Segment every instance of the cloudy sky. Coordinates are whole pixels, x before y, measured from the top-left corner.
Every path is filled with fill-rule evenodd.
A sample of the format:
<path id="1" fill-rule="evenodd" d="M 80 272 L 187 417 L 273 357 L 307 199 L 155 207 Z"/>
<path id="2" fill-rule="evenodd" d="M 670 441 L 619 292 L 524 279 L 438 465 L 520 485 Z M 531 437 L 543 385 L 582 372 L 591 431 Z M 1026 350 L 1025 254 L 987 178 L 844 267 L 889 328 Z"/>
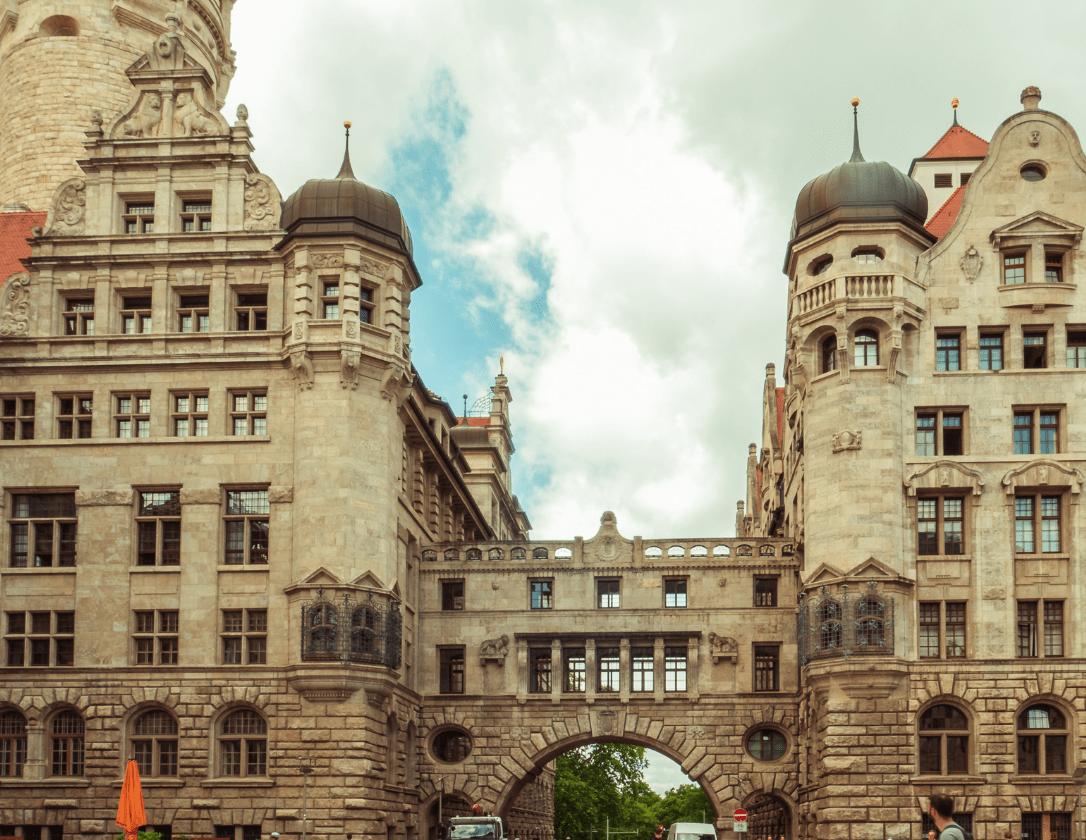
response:
<path id="1" fill-rule="evenodd" d="M 248 105 L 259 167 L 275 179 L 285 197 L 310 178 L 334 177 L 342 157 L 342 120 L 352 120 L 351 155 L 357 177 L 396 196 L 412 230 L 423 286 L 412 301 L 412 357 L 426 384 L 458 410 L 486 394 L 503 354 L 514 397 L 515 488 L 540 539 L 594 535 L 601 511 L 612 509 L 625 536 L 730 536 L 741 495 L 748 443 L 758 440 L 765 364 L 782 362 L 786 285 L 781 269 L 796 194 L 805 182 L 850 157 L 852 96 L 861 97 L 861 143 L 867 160 L 886 160 L 905 171 L 951 124 L 950 99 L 960 97 L 959 122 L 987 139 L 1019 105 L 1020 91 L 1031 83 L 1043 89 L 1043 105 L 1084 128 L 1086 4 L 1079 2 L 727 2 L 723 0 L 490 0 L 240 0 L 233 14 L 232 40 L 239 62 L 225 112 Z"/>

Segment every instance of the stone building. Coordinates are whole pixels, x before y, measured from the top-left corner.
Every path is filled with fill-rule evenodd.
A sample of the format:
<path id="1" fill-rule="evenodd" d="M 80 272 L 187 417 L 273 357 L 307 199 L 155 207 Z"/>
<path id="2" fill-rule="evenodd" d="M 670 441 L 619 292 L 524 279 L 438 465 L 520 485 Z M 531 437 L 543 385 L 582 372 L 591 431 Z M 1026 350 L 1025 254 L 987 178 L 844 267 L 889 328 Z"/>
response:
<path id="1" fill-rule="evenodd" d="M 800 563 L 798 793 L 794 805 L 800 836 L 860 839 L 918 837 L 928 794 L 953 794 L 960 821 L 978 837 L 1080 838 L 1081 740 L 1086 733 L 1085 641 L 1073 618 L 1085 582 L 1076 567 L 1086 536 L 1079 505 L 1086 445 L 1082 416 L 1086 359 L 1086 303 L 1076 290 L 1086 266 L 1080 246 L 1086 218 L 1086 159 L 1075 131 L 1060 116 L 1039 107 L 1040 91 L 1026 88 L 1020 110 L 1001 123 L 988 145 L 955 124 L 932 151 L 958 144 L 957 151 L 916 159 L 911 181 L 888 164 L 865 161 L 857 140 L 852 158 L 801 190 L 785 261 L 789 308 L 783 385 L 767 370 L 763 443 L 751 449 L 747 501 L 737 520 L 741 533 L 793 540 Z M 940 183 L 955 188 L 934 214 L 928 200 Z"/>

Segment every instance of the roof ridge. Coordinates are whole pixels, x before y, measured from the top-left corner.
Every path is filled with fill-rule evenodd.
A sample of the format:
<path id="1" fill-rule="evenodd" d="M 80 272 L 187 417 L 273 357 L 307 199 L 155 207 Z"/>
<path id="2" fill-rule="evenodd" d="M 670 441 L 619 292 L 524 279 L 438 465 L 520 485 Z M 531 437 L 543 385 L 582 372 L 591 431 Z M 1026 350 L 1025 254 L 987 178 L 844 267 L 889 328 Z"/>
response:
<path id="1" fill-rule="evenodd" d="M 963 133 L 983 144 L 986 152 L 989 142 L 960 124 L 956 124 L 949 127 L 939 139 L 920 159 L 926 159 L 931 158 L 934 152 L 947 141 L 952 132 L 959 134 Z M 957 154 L 951 157 L 963 157 Z M 971 154 L 964 157 L 973 157 Z M 960 131 L 955 132 L 955 128 Z"/>
<path id="2" fill-rule="evenodd" d="M 935 223 L 945 211 L 949 213 L 948 207 L 954 200 L 960 196 L 967 186 L 965 183 L 955 189 L 939 209 L 933 214 L 931 218 L 925 225 L 925 230 L 941 238 L 946 233 L 945 229 L 942 234 L 937 233 L 932 229 Z M 957 216 L 957 211 L 947 226 L 947 231 Z M 960 210 L 960 201 L 959 203 L 959 212 Z"/>

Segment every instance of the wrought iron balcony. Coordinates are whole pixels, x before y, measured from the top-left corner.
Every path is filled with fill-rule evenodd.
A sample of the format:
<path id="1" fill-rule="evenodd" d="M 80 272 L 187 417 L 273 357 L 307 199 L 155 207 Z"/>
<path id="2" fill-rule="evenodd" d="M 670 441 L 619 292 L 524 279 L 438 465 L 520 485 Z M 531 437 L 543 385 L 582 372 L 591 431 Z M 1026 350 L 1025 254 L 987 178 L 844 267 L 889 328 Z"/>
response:
<path id="1" fill-rule="evenodd" d="M 847 584 L 842 585 L 839 594 L 829 593 L 827 586 L 822 587 L 817 597 L 808 599 L 804 594 L 800 596 L 798 622 L 800 666 L 822 659 L 840 657 L 846 659 L 853 655 L 894 655 L 894 599 L 880 593 L 873 579 L 867 587 L 856 596 L 850 597 Z"/>
<path id="2" fill-rule="evenodd" d="M 316 599 L 302 603 L 302 618 L 301 659 L 306 662 L 334 662 L 379 665 L 395 670 L 400 667 L 402 656 L 402 619 L 399 602 L 390 596 L 368 592 L 363 600 L 355 601 L 348 592 L 336 600 L 327 599 L 321 587 Z"/>

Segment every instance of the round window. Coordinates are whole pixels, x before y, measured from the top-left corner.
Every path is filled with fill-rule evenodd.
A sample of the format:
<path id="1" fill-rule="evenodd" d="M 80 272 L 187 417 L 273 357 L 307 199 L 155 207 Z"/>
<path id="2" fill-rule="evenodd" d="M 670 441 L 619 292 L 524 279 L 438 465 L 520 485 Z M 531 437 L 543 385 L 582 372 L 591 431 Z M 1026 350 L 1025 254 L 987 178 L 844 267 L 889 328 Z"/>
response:
<path id="1" fill-rule="evenodd" d="M 1043 166 L 1036 164 L 1027 164 L 1020 169 L 1020 174 L 1022 178 L 1028 181 L 1040 181 L 1045 179 L 1047 172 Z"/>
<path id="2" fill-rule="evenodd" d="M 436 760 L 443 763 L 457 763 L 465 760 L 472 753 L 472 739 L 468 732 L 459 728 L 449 728 L 441 731 L 434 735 L 431 744 L 431 752 Z"/>
<path id="3" fill-rule="evenodd" d="M 782 758 L 787 748 L 787 741 L 784 735 L 778 731 L 770 729 L 762 729 L 754 732 L 748 737 L 747 748 L 750 754 L 756 759 L 764 761 L 770 761 Z"/>

